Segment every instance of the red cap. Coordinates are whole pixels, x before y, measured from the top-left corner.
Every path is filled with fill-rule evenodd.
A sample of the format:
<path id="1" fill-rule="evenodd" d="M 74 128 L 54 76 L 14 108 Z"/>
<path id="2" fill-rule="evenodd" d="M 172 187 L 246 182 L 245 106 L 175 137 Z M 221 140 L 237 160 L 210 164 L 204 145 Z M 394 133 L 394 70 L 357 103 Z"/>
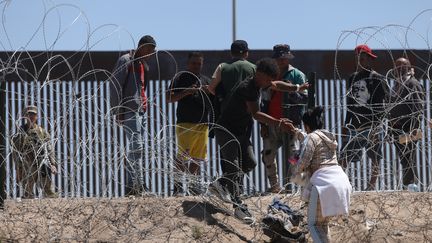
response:
<path id="1" fill-rule="evenodd" d="M 365 53 L 372 57 L 373 58 L 377 58 L 377 56 L 376 55 L 372 53 L 372 51 L 367 45 L 363 44 L 362 45 L 358 45 L 355 49 L 355 52 L 356 54 Z"/>

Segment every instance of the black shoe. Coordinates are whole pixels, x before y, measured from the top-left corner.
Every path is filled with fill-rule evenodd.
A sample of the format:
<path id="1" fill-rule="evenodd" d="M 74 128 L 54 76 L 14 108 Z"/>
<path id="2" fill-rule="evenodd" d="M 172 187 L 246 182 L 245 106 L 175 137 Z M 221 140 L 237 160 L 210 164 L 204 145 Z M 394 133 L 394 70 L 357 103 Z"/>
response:
<path id="1" fill-rule="evenodd" d="M 236 218 L 241 220 L 247 224 L 252 224 L 255 220 L 252 215 L 248 209 L 246 205 L 242 204 L 244 205 L 238 205 L 240 206 L 236 207 L 234 211 L 234 215 Z"/>
<path id="2" fill-rule="evenodd" d="M 184 196 L 184 192 L 182 184 L 175 182 L 174 185 L 172 196 Z"/>
<path id="3" fill-rule="evenodd" d="M 204 194 L 204 190 L 203 189 L 202 190 L 200 185 L 189 185 L 188 192 L 187 194 L 190 196 L 197 196 L 202 195 Z"/>
<path id="4" fill-rule="evenodd" d="M 294 191 L 294 187 L 291 183 L 286 185 L 284 190 L 280 192 L 283 193 L 288 194 L 292 194 Z"/>

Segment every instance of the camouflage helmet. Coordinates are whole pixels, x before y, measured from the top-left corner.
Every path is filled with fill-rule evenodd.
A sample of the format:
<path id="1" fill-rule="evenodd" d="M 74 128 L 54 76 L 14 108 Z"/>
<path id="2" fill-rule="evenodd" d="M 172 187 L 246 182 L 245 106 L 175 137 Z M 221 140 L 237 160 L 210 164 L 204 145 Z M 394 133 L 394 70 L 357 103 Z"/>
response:
<path id="1" fill-rule="evenodd" d="M 32 113 L 37 114 L 38 112 L 38 110 L 36 106 L 30 105 L 24 108 L 24 114 Z"/>

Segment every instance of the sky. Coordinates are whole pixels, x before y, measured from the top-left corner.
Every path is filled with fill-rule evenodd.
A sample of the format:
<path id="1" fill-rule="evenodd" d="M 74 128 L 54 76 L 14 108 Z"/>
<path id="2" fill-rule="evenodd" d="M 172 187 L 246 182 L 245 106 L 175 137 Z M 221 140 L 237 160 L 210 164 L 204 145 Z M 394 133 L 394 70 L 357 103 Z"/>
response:
<path id="1" fill-rule="evenodd" d="M 0 35 L 0 50 L 70 50 L 74 51 L 85 50 L 126 50 L 134 47 L 141 36 L 149 34 L 156 38 L 158 50 L 228 50 L 233 39 L 232 22 L 232 0 L 62 0 L 0 0 L 0 7 L 2 11 Z M 301 1 L 281 0 L 236 0 L 236 39 L 243 39 L 247 41 L 250 49 L 271 49 L 273 45 L 281 43 L 289 44 L 293 50 L 321 50 L 352 49 L 357 43 L 366 43 L 375 49 L 430 49 L 432 30 L 432 9 L 432 0 L 364 0 L 360 1 L 344 0 L 305 0 Z"/>

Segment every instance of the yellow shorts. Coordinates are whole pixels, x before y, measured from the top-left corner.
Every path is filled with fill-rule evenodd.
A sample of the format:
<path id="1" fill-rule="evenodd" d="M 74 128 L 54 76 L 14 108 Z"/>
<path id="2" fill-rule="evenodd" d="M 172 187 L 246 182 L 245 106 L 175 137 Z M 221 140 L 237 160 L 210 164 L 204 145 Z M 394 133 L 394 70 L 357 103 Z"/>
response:
<path id="1" fill-rule="evenodd" d="M 208 132 L 208 124 L 184 123 L 178 123 L 176 126 L 176 133 L 178 149 L 177 156 L 180 160 L 184 161 L 189 156 L 194 159 L 201 160 L 205 160 L 207 156 Z"/>

